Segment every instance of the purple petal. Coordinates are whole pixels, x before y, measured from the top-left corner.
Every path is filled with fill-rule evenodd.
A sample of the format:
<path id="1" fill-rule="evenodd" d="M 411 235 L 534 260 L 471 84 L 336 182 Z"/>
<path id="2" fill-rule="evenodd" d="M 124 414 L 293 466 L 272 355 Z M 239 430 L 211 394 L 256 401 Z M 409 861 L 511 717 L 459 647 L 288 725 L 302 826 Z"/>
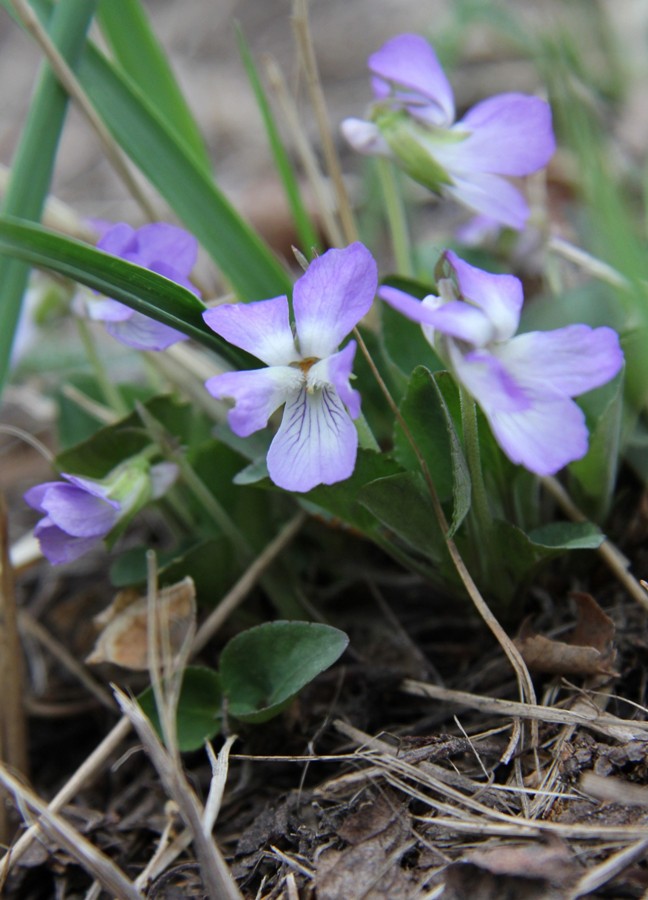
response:
<path id="1" fill-rule="evenodd" d="M 139 350 L 161 351 L 173 344 L 188 339 L 186 335 L 167 325 L 138 312 L 132 311 L 130 317 L 124 321 L 106 321 L 106 331 L 123 344 Z"/>
<path id="2" fill-rule="evenodd" d="M 58 565 L 71 562 L 81 557 L 99 542 L 100 538 L 94 537 L 72 537 L 52 523 L 49 519 L 45 518 L 38 523 L 34 530 L 34 534 L 38 539 L 42 552 L 51 564 Z"/>
<path id="3" fill-rule="evenodd" d="M 340 124 L 342 134 L 355 151 L 367 155 L 377 155 L 390 157 L 394 155 L 392 151 L 377 125 L 373 123 L 356 118 L 347 118 Z"/>
<path id="4" fill-rule="evenodd" d="M 83 488 L 61 482 L 50 486 L 41 499 L 41 507 L 47 514 L 52 523 L 73 537 L 102 537 L 108 533 L 116 523 L 119 517 L 120 503 L 101 496 L 92 495 Z"/>
<path id="5" fill-rule="evenodd" d="M 475 399 L 487 414 L 494 410 L 510 413 L 528 410 L 531 404 L 529 393 L 514 377 L 494 354 L 481 350 L 463 354 L 454 342 L 449 342 L 448 349 L 451 365 L 458 379 Z"/>
<path id="6" fill-rule="evenodd" d="M 84 300 L 84 312 L 92 321 L 115 322 L 122 322 L 128 320 L 133 314 L 133 310 L 129 307 L 122 303 L 113 299 L 99 296 L 91 296 Z"/>
<path id="7" fill-rule="evenodd" d="M 467 175 L 457 175 L 451 171 L 452 184 L 444 185 L 442 189 L 443 193 L 475 212 L 489 216 L 501 225 L 521 231 L 524 227 L 529 215 L 529 207 L 522 193 L 514 186 L 498 175 L 474 173 Z"/>
<path id="8" fill-rule="evenodd" d="M 230 372 L 212 377 L 206 382 L 205 386 L 211 395 L 218 399 L 232 398 L 236 404 L 228 414 L 228 421 L 233 432 L 241 437 L 245 437 L 265 427 L 271 414 L 301 389 L 305 380 L 304 375 L 299 368 L 286 366 L 273 366 L 268 368 L 238 372 Z"/>
<path id="9" fill-rule="evenodd" d="M 469 136 L 452 147 L 453 156 L 452 169 L 458 173 L 465 172 L 489 173 L 513 176 L 526 176 L 546 166 L 555 149 L 555 141 L 552 128 L 550 105 L 537 97 L 516 93 L 505 93 L 477 103 L 451 131 L 470 132 Z"/>
<path id="10" fill-rule="evenodd" d="M 453 268 L 461 295 L 485 313 L 494 329 L 494 339 L 498 341 L 508 340 L 516 332 L 524 299 L 521 280 L 512 275 L 490 273 L 473 266 L 462 260 L 452 251 L 446 251 L 445 257 Z"/>
<path id="11" fill-rule="evenodd" d="M 287 402 L 281 425 L 269 449 L 267 461 L 270 478 L 278 486 L 290 491 L 305 492 L 320 484 L 332 484 L 350 477 L 355 466 L 358 440 L 356 429 L 333 387 L 328 387 L 310 394 L 304 389 Z"/>
<path id="12" fill-rule="evenodd" d="M 341 400 L 346 406 L 352 419 L 356 419 L 360 415 L 361 399 L 359 392 L 351 388 L 350 381 L 356 349 L 356 341 L 351 341 L 344 349 L 314 364 L 308 373 L 307 383 L 309 387 L 320 388 L 330 385 L 334 387 Z"/>
<path id="13" fill-rule="evenodd" d="M 252 354 L 270 366 L 285 366 L 300 359 L 290 327 L 288 301 L 286 295 L 271 299 L 249 303 L 221 305 L 203 312 L 203 319 L 210 328 L 230 343 Z"/>
<path id="14" fill-rule="evenodd" d="M 36 485 L 29 489 L 24 493 L 23 498 L 28 505 L 39 512 L 45 513 L 46 511 L 43 506 L 43 500 L 49 489 L 60 486 L 63 482 L 49 482 Z"/>
<path id="15" fill-rule="evenodd" d="M 136 246 L 132 260 L 142 266 L 153 269 L 155 263 L 164 262 L 184 276 L 188 276 L 196 262 L 198 247 L 198 243 L 195 237 L 181 228 L 167 223 L 157 222 L 140 227 L 136 233 Z"/>
<path id="16" fill-rule="evenodd" d="M 492 340 L 494 331 L 491 321 L 482 311 L 471 304 L 460 300 L 448 302 L 437 308 L 430 310 L 424 322 L 434 329 L 450 337 L 467 342 L 476 346 L 483 346 Z M 425 301 L 421 304 L 425 310 Z"/>
<path id="17" fill-rule="evenodd" d="M 488 353 L 478 352 L 462 357 L 455 345 L 449 345 L 452 363 L 458 378 L 475 398 L 486 416 L 497 441 L 510 460 L 541 476 L 554 474 L 567 464 L 585 455 L 588 447 L 588 434 L 583 413 L 574 402 L 548 384 L 544 386 L 521 384 L 500 360 Z"/>
<path id="18" fill-rule="evenodd" d="M 132 251 L 135 245 L 135 229 L 125 223 L 118 223 L 106 230 L 97 243 L 96 248 L 115 256 L 121 256 L 125 253 Z"/>
<path id="19" fill-rule="evenodd" d="M 368 59 L 369 70 L 377 77 L 372 80 L 373 91 L 379 100 L 389 96 L 393 86 L 405 88 L 415 94 L 396 92 L 396 99 L 402 99 L 410 113 L 435 125 L 449 125 L 454 119 L 455 112 L 452 89 L 432 47 L 422 36 L 414 34 L 404 34 L 390 39 Z"/>
<path id="20" fill-rule="evenodd" d="M 403 291 L 383 284 L 378 291 L 378 296 L 406 317 L 422 324 L 430 324 L 431 317 L 443 303 L 442 298 L 430 295 L 421 301 Z"/>
<path id="21" fill-rule="evenodd" d="M 623 356 L 617 333 L 608 327 L 592 328 L 582 323 L 547 332 L 533 332 L 517 336 L 507 344 L 498 349 L 498 355 L 517 380 L 524 384 L 531 384 L 540 388 L 544 385 L 550 385 L 552 389 L 573 397 L 605 384 L 617 374 L 623 365 Z"/>
<path id="22" fill-rule="evenodd" d="M 342 250 L 332 249 L 313 261 L 305 273 L 295 284 L 293 294 L 293 307 L 300 352 L 303 358 L 324 358 L 332 354 L 344 339 L 371 307 L 377 287 L 377 265 L 370 252 L 363 244 L 356 242 Z"/>
<path id="23" fill-rule="evenodd" d="M 531 404 L 528 410 L 511 413 L 495 409 L 484 410 L 497 440 L 508 457 L 514 462 L 541 476 L 553 475 L 569 463 L 583 457 L 588 450 L 588 433 L 583 412 L 573 401 L 561 394 L 540 390 L 531 394 Z"/>

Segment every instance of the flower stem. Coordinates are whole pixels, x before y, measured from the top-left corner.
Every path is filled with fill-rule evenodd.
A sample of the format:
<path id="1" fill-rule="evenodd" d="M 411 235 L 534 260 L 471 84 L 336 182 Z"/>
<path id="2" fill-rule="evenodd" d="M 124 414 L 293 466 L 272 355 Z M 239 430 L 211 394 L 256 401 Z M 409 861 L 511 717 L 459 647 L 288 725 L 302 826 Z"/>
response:
<path id="1" fill-rule="evenodd" d="M 117 387 L 111 380 L 99 355 L 88 324 L 84 319 L 77 317 L 76 321 L 81 339 L 88 359 L 92 366 L 97 381 L 106 401 L 111 408 L 120 415 L 126 415 L 129 411 Z"/>
<path id="2" fill-rule="evenodd" d="M 410 237 L 402 194 L 398 186 L 394 165 L 390 160 L 382 158 L 376 160 L 378 174 L 382 190 L 389 227 L 391 235 L 393 251 L 398 272 L 404 276 L 413 277 L 415 273 L 412 257 Z"/>
<path id="3" fill-rule="evenodd" d="M 460 386 L 461 418 L 466 456 L 471 478 L 472 492 L 472 503 L 481 537 L 485 540 L 492 530 L 491 526 L 492 518 L 483 476 L 477 421 L 477 412 L 475 403 L 471 396 Z"/>

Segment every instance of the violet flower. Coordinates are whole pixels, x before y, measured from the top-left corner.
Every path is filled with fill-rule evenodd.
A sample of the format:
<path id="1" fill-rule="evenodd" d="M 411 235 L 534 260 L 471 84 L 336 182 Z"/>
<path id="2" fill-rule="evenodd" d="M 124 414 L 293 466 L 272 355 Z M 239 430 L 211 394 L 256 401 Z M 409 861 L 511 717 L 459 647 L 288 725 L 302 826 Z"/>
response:
<path id="1" fill-rule="evenodd" d="M 554 152 L 555 146 L 549 105 L 539 98 L 519 93 L 504 93 L 479 102 L 456 123 L 452 89 L 430 44 L 419 34 L 403 34 L 388 41 L 368 59 L 375 101 L 369 112 L 369 121 L 351 118 L 342 122 L 342 131 L 353 148 L 364 154 L 390 157 L 412 177 L 433 191 L 450 197 L 471 209 L 515 229 L 523 229 L 529 214 L 529 207 L 521 192 L 502 176 L 526 176 L 544 167 Z"/>
<path id="2" fill-rule="evenodd" d="M 177 477 L 177 467 L 170 463 L 160 463 L 151 467 L 144 456 L 129 459 L 116 468 L 103 479 L 99 480 L 62 473 L 63 481 L 48 482 L 35 486 L 25 493 L 24 498 L 28 505 L 45 515 L 33 529 L 44 555 L 54 566 L 73 561 L 83 555 L 150 500 L 160 498 Z"/>
<path id="3" fill-rule="evenodd" d="M 319 484 L 330 484 L 349 478 L 355 466 L 358 439 L 353 420 L 360 415 L 360 394 L 349 385 L 356 345 L 352 340 L 339 352 L 337 347 L 371 307 L 377 285 L 377 266 L 369 251 L 358 242 L 342 250 L 332 249 L 313 261 L 303 276 L 297 280 L 293 291 L 294 335 L 289 320 L 289 304 L 286 296 L 246 304 L 222 305 L 204 312 L 204 320 L 220 337 L 260 358 L 268 368 L 220 374 L 206 381 L 207 390 L 216 398 L 232 398 L 235 404 L 227 416 L 231 429 L 242 438 L 263 428 L 274 411 L 285 404 L 281 425 L 271 443 L 266 460 L 271 481 L 286 490 L 305 492 Z"/>
<path id="4" fill-rule="evenodd" d="M 422 324 L 425 336 L 462 385 L 480 405 L 501 448 L 511 460 L 542 476 L 554 474 L 569 462 L 582 458 L 588 450 L 588 435 L 583 412 L 571 398 L 604 384 L 616 375 L 624 364 L 617 333 L 607 327 L 592 328 L 583 324 L 575 324 L 547 332 L 530 332 L 513 337 L 518 327 L 523 299 L 521 282 L 514 276 L 488 273 L 470 265 L 447 250 L 444 257 L 449 275 L 438 280 L 439 296 L 430 295 L 420 301 L 397 289 L 385 286 L 378 291 L 380 297 L 409 318 Z"/>
<path id="5" fill-rule="evenodd" d="M 179 284 L 199 296 L 199 292 L 188 279 L 196 261 L 198 246 L 196 239 L 190 234 L 182 229 L 166 223 L 154 223 L 135 229 L 124 223 L 119 223 L 106 230 L 96 245 L 98 249 L 151 270 Z M 174 343 L 186 339 L 186 335 L 131 308 L 116 300 L 94 296 L 85 297 L 85 311 L 90 319 L 104 321 L 108 332 L 119 341 L 133 348 L 144 350 L 162 350 Z"/>

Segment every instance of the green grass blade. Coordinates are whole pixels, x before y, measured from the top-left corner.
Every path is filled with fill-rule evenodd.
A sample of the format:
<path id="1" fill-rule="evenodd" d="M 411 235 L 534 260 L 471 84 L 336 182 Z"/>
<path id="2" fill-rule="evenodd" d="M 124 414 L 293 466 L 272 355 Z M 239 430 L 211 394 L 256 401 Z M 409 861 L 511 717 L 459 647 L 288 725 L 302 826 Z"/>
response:
<path id="1" fill-rule="evenodd" d="M 234 348 L 211 331 L 202 319 L 203 304 L 194 294 L 177 284 L 151 271 L 100 251 L 88 244 L 62 236 L 41 226 L 10 217 L 0 217 L 0 253 L 33 266 L 46 268 L 126 304 L 133 309 L 176 329 L 214 350 L 233 364 L 248 367 L 251 357 Z"/>
<path id="2" fill-rule="evenodd" d="M 240 54 L 256 99 L 264 124 L 277 171 L 280 176 L 299 239 L 302 251 L 308 256 L 312 248 L 321 249 L 321 242 L 303 202 L 300 189 L 290 160 L 282 142 L 270 105 L 248 44 L 240 27 L 237 27 L 236 32 Z"/>
<path id="3" fill-rule="evenodd" d="M 98 17 L 103 34 L 124 74 L 129 77 L 174 132 L 176 136 L 194 156 L 196 163 L 204 168 L 206 173 L 211 172 L 211 164 L 201 133 L 178 84 L 165 53 L 153 32 L 146 14 L 139 0 L 99 0 Z"/>
<path id="4" fill-rule="evenodd" d="M 162 195 L 189 231 L 193 233 L 218 265 L 221 271 L 239 297 L 245 301 L 263 299 L 285 293 L 292 287 L 289 276 L 267 245 L 239 215 L 213 181 L 196 163 L 194 158 L 142 95 L 89 41 L 78 68 L 78 76 L 91 101 L 118 143 Z M 33 11 L 42 19 L 46 19 L 52 6 L 51 0 L 32 0 Z"/>
<path id="5" fill-rule="evenodd" d="M 67 108 L 67 95 L 48 66 L 43 66 L 27 119 L 12 166 L 11 178 L 2 208 L 3 213 L 23 216 L 29 219 L 39 220 L 48 190 L 61 131 Z M 29 274 L 29 266 L 8 257 L 0 260 L 0 283 L 2 287 L 2 301 L 0 305 L 0 394 L 3 388 L 8 372 L 14 335 Z M 96 0 L 72 0 L 56 5 L 51 18 L 50 37 L 66 60 L 73 66 L 78 58 L 96 7 Z"/>

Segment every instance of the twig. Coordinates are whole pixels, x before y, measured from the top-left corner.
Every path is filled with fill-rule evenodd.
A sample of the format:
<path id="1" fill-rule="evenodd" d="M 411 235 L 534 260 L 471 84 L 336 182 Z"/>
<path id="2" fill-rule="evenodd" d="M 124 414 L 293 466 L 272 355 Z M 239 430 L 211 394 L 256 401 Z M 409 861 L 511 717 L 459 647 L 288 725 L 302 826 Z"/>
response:
<path id="1" fill-rule="evenodd" d="M 7 510 L 4 495 L 0 492 L 0 683 L 3 693 L 0 724 L 0 756 L 12 769 L 27 774 L 27 747 L 25 714 L 23 702 L 23 661 L 18 627 L 14 577 L 10 556 Z M 0 840 L 7 843 L 10 838 L 7 821 L 0 820 Z M 5 805 L 0 797 L 0 804 Z"/>
<path id="2" fill-rule="evenodd" d="M 41 644 L 66 668 L 80 681 L 89 692 L 93 694 L 100 703 L 113 712 L 115 711 L 115 704 L 110 694 L 87 670 L 85 666 L 76 659 L 55 637 L 25 610 L 21 610 L 20 617 L 20 624 L 22 628 L 34 637 Z"/>
<path id="3" fill-rule="evenodd" d="M 343 179 L 340 163 L 331 132 L 326 104 L 317 65 L 308 18 L 308 0 L 294 0 L 293 6 L 292 23 L 304 70 L 308 89 L 318 126 L 322 148 L 327 168 L 335 189 L 339 214 L 345 238 L 348 244 L 357 240 L 358 236 L 352 209 Z"/>
<path id="4" fill-rule="evenodd" d="M 16 797 L 17 805 L 29 808 L 38 814 L 39 818 L 38 826 L 54 841 L 68 852 L 83 868 L 94 876 L 113 897 L 118 897 L 124 900 L 142 900 L 143 895 L 114 862 L 92 844 L 67 822 L 50 808 L 28 788 L 17 780 L 4 766 L 0 765 L 0 782 Z"/>
<path id="5" fill-rule="evenodd" d="M 315 154 L 301 124 L 296 106 L 289 93 L 281 70 L 274 59 L 270 58 L 266 61 L 266 74 L 270 85 L 280 105 L 283 117 L 292 137 L 296 151 L 316 200 L 324 231 L 330 244 L 339 247 L 344 244 L 344 237 L 333 212 L 329 187 L 323 177 Z"/>
<path id="6" fill-rule="evenodd" d="M 606 537 L 596 551 L 633 599 L 637 601 L 644 609 L 648 611 L 648 595 L 641 585 L 628 570 L 628 561 L 614 543 Z M 560 482 L 555 477 L 544 477 L 541 482 L 557 502 L 567 516 L 574 522 L 585 522 L 589 521 L 582 511 L 578 508 Z"/>
<path id="7" fill-rule="evenodd" d="M 116 687 L 115 694 L 117 701 L 135 729 L 160 777 L 165 790 L 175 802 L 187 826 L 192 831 L 192 838 L 204 884 L 211 900 L 244 900 L 223 857 L 211 836 L 206 834 L 203 828 L 203 814 L 199 803 L 180 766 L 164 748 L 154 731 L 150 722 L 136 702 L 131 700 Z"/>
<path id="8" fill-rule="evenodd" d="M 96 133 L 104 149 L 106 156 L 130 193 L 142 209 L 147 219 L 153 221 L 159 218 L 153 206 L 141 189 L 131 172 L 121 150 L 92 104 L 73 71 L 62 57 L 26 0 L 10 0 L 18 18 L 27 31 L 35 40 L 47 58 L 54 73 L 71 98 L 79 107 Z"/>
<path id="9" fill-rule="evenodd" d="M 593 706 L 591 714 L 586 713 L 583 705 L 577 711 L 507 700 L 498 699 L 445 688 L 439 686 L 406 679 L 400 687 L 408 694 L 428 697 L 438 700 L 500 715 L 560 724 L 578 724 L 620 741 L 637 740 L 648 740 L 648 722 L 627 720 L 605 713 L 601 713 Z"/>
<path id="10" fill-rule="evenodd" d="M 603 862 L 589 869 L 579 880 L 568 894 L 566 900 L 573 900 L 591 893 L 610 881 L 630 865 L 645 855 L 648 850 L 648 839 L 643 839 L 633 843 L 610 857 Z"/>
<path id="11" fill-rule="evenodd" d="M 557 236 L 551 236 L 548 243 L 548 249 L 577 265 L 595 277 L 617 288 L 630 288 L 630 283 L 628 279 L 611 266 L 588 253 L 582 249 Z"/>

